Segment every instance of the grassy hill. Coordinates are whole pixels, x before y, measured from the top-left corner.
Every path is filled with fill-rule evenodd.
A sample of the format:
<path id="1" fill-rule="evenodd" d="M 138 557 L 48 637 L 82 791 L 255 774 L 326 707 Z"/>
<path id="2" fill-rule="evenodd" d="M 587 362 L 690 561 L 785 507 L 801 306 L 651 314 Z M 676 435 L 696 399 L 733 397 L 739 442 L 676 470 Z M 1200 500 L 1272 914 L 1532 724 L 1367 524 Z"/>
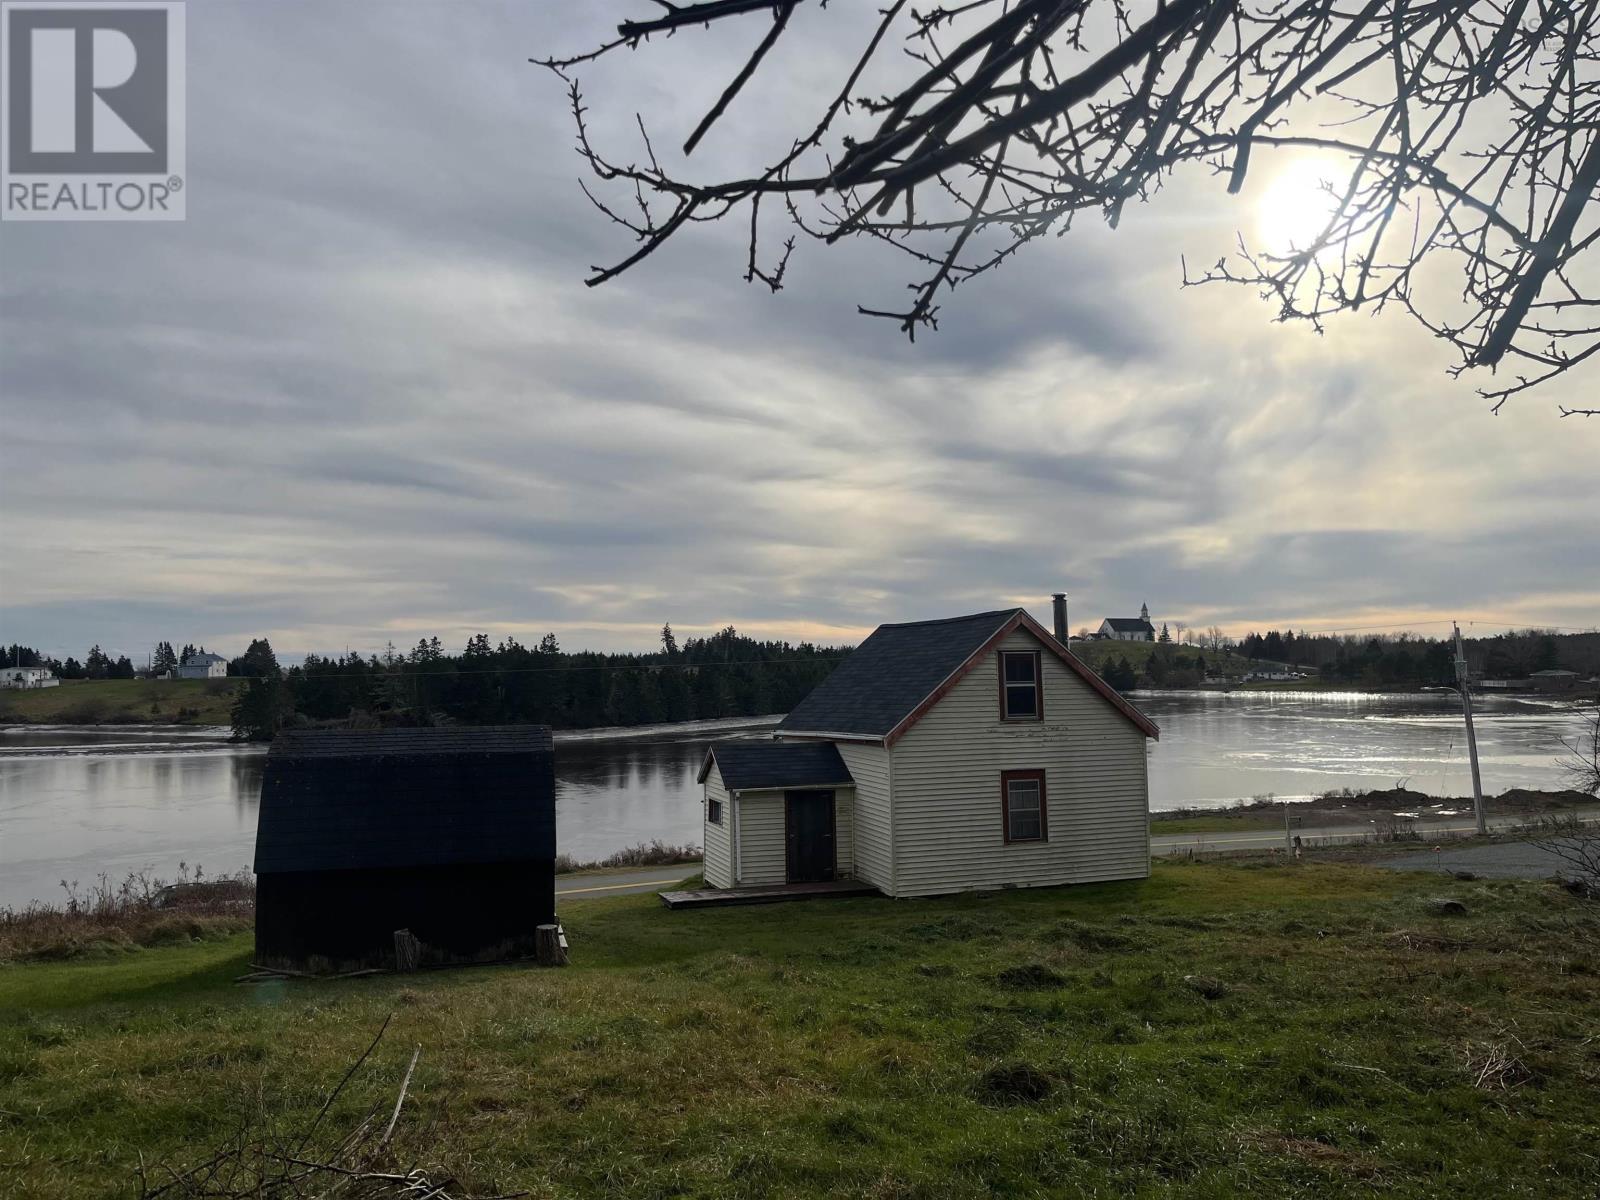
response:
<path id="1" fill-rule="evenodd" d="M 233 694 L 244 681 L 235 679 L 210 680 L 99 680 L 63 681 L 58 687 L 33 690 L 0 690 L 0 723 L 73 724 L 170 724 L 229 725 Z"/>
<path id="2" fill-rule="evenodd" d="M 1181 655 L 1191 660 L 1203 655 L 1210 673 L 1240 674 L 1261 666 L 1229 651 L 1210 651 L 1194 646 L 1154 642 L 1106 641 L 1073 642 L 1071 648 L 1073 653 L 1098 671 L 1108 659 L 1126 658 L 1134 669 L 1142 673 L 1150 657 L 1158 654 L 1167 656 L 1169 660 Z"/>
<path id="3" fill-rule="evenodd" d="M 390 1013 L 386 1037 L 322 1119 L 323 1142 L 343 1135 L 375 1108 L 386 1122 L 414 1046 L 420 1049 L 392 1159 L 460 1169 L 463 1193 L 579 1197 L 1284 1196 L 1595 1196 L 1600 1189 L 1594 1098 L 1600 1088 L 1600 921 L 1553 884 L 1453 879 L 1315 862 L 1280 866 L 1159 864 L 1150 881 L 914 901 L 860 899 L 668 913 L 651 896 L 564 904 L 574 961 L 568 970 L 504 967 L 334 981 L 233 985 L 251 957 L 248 933 L 83 961 L 0 967 L 0 1194 L 15 1198 L 126 1194 L 135 1166 L 196 1165 L 242 1127 L 303 1130 Z M 1465 915 L 1435 916 L 1440 895 L 1465 904 Z"/>

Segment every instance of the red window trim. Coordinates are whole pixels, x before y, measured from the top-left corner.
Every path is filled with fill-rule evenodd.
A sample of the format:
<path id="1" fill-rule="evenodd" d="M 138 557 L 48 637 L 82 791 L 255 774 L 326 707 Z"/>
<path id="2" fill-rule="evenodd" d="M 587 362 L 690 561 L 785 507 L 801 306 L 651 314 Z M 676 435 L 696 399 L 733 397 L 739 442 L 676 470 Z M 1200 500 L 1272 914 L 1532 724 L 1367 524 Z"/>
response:
<path id="1" fill-rule="evenodd" d="M 1044 701 L 1042 659 L 1042 650 L 1010 650 L 1000 649 L 998 653 L 997 663 L 999 682 L 999 713 L 1001 721 L 1031 722 L 1044 720 Z M 1005 661 L 1007 655 L 1030 655 L 1034 660 L 1035 715 L 1009 715 L 1007 709 L 1007 689 Z"/>
<path id="2" fill-rule="evenodd" d="M 1048 842 L 1048 809 L 1045 774 L 1043 769 L 1001 771 L 1002 828 L 1004 844 L 1031 844 Z M 1039 784 L 1040 811 L 1040 836 L 1035 839 L 1012 839 L 1009 816 L 1009 786 L 1011 781 L 1034 780 Z"/>

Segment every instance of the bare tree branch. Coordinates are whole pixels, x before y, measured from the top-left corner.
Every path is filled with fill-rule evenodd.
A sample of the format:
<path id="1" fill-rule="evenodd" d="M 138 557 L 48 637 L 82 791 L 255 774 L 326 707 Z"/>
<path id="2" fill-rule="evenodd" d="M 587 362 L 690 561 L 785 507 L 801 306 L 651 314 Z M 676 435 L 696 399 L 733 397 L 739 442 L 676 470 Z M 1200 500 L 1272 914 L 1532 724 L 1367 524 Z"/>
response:
<path id="1" fill-rule="evenodd" d="M 790 236 L 772 269 L 759 268 L 763 196 L 776 194 L 796 231 L 831 244 L 855 236 L 892 246 L 932 269 L 905 312 L 860 305 L 863 314 L 893 317 L 908 336 L 935 323 L 940 294 L 988 271 L 1045 233 L 1065 233 L 1080 214 L 1094 211 L 1116 226 L 1128 202 L 1149 199 L 1180 169 L 1209 171 L 1238 193 L 1260 152 L 1318 154 L 1331 176 L 1321 228 L 1295 245 L 1241 245 L 1184 284 L 1243 283 L 1276 303 L 1276 317 L 1321 327 L 1334 314 L 1393 306 L 1454 347 L 1453 373 L 1507 370 L 1509 378 L 1479 389 L 1494 408 L 1600 356 L 1600 17 L 1600 0 L 967 0 L 919 10 L 893 0 L 861 39 L 839 91 L 818 99 L 819 115 L 803 136 L 762 129 L 777 146 L 766 167 L 743 176 L 695 181 L 678 165 L 662 165 L 646 140 L 648 164 L 623 163 L 592 144 L 573 71 L 615 51 L 720 21 L 764 14 L 772 22 L 684 142 L 685 156 L 730 112 L 781 39 L 831 33 L 841 20 L 825 0 L 652 0 L 659 13 L 619 24 L 616 38 L 583 55 L 535 60 L 567 79 L 580 156 L 601 184 L 630 191 L 632 212 L 592 194 L 597 209 L 641 243 L 627 257 L 589 277 L 597 285 L 637 264 L 690 223 L 715 222 L 741 210 L 750 230 L 745 279 L 778 290 L 796 239 Z M 1560 407 L 1561 416 L 1600 414 L 1592 407 Z"/>

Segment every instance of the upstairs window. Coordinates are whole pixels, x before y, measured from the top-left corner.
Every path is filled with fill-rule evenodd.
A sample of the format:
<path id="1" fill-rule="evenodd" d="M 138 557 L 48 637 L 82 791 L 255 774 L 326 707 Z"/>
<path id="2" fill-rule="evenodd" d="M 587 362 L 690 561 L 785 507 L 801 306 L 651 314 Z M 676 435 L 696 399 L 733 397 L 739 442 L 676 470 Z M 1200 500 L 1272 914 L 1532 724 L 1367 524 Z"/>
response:
<path id="1" fill-rule="evenodd" d="M 723 807 L 721 799 L 708 798 L 707 805 L 707 817 L 708 823 L 716 825 L 722 824 L 723 816 Z"/>
<path id="2" fill-rule="evenodd" d="M 1043 770 L 1018 770 L 1001 773 L 1004 840 L 1006 844 L 1047 841 L 1047 810 L 1045 790 L 1045 774 Z"/>
<path id="3" fill-rule="evenodd" d="M 1001 718 L 1007 720 L 1041 720 L 1043 715 L 1041 655 L 1039 651 L 1001 651 L 1000 656 L 1000 696 Z"/>

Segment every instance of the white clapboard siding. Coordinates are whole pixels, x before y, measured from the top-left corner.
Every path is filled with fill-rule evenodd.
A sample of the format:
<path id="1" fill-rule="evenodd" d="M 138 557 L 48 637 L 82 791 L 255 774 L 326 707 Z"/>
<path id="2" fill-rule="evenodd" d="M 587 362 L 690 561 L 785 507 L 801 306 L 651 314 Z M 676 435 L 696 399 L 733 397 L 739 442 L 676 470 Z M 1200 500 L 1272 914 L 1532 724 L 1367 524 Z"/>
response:
<path id="1" fill-rule="evenodd" d="M 719 771 L 714 762 L 704 784 L 703 818 L 704 875 L 708 885 L 721 888 L 734 886 L 731 849 L 733 817 L 728 795 Z M 709 802 L 712 798 L 722 802 L 722 821 L 713 825 L 708 818 Z"/>
<path id="2" fill-rule="evenodd" d="M 965 890 L 1145 877 L 1149 869 L 1148 814 L 1144 734 L 1047 650 L 1041 656 L 1044 673 L 1044 721 L 1007 723 L 999 719 L 998 653 L 990 653 L 895 744 L 890 751 L 893 788 L 893 895 L 910 896 Z M 1048 842 L 1006 845 L 1004 841 L 1000 777 L 1002 770 L 1041 769 L 1046 773 Z M 1033 650 L 1040 644 L 1032 634 L 1018 629 L 1003 642 L 1003 649 Z"/>
<path id="3" fill-rule="evenodd" d="M 886 891 L 891 889 L 890 787 L 889 752 L 880 744 L 838 742 L 837 748 L 855 782 L 852 833 L 853 876 Z"/>
<path id="4" fill-rule="evenodd" d="M 852 878 L 854 874 L 854 816 L 855 802 L 853 789 L 843 788 L 835 790 L 835 878 Z"/>
<path id="5" fill-rule="evenodd" d="M 774 792 L 741 792 L 738 797 L 739 815 L 739 886 L 759 886 L 787 883 L 784 792 Z"/>
<path id="6" fill-rule="evenodd" d="M 739 881 L 740 887 L 787 883 L 785 791 L 747 791 L 740 793 L 740 853 L 743 867 Z M 835 876 L 841 878 L 852 877 L 854 850 L 854 793 L 850 788 L 835 789 Z"/>

